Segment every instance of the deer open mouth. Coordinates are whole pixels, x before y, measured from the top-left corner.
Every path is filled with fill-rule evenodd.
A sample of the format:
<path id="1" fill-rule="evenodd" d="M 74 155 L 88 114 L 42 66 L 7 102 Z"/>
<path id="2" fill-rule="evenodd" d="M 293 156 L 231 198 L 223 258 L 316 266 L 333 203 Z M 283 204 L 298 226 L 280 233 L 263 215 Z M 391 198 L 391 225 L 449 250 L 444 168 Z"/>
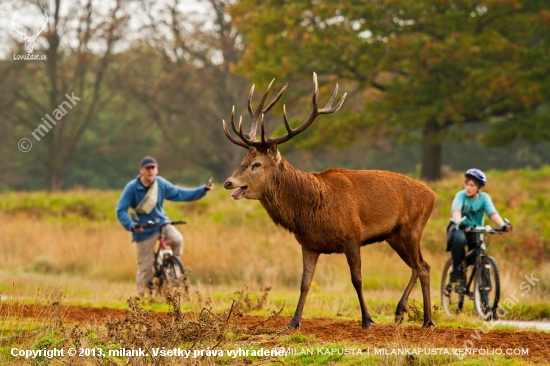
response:
<path id="1" fill-rule="evenodd" d="M 236 200 L 239 199 L 245 194 L 248 187 L 246 186 L 244 186 L 232 192 L 231 197 Z"/>

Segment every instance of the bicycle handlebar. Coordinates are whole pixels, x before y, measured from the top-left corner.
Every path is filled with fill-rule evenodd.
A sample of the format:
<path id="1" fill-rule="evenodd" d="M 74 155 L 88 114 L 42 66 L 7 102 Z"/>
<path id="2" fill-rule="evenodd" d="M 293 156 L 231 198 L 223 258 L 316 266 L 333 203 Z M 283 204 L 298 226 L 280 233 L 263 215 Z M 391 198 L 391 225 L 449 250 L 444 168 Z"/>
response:
<path id="1" fill-rule="evenodd" d="M 505 229 L 490 227 L 492 226 L 486 225 L 488 226 L 480 226 L 474 227 L 470 229 L 470 232 L 480 233 L 497 234 L 505 233 L 506 231 Z"/>
<path id="2" fill-rule="evenodd" d="M 495 228 L 488 225 L 484 226 L 475 226 L 470 228 L 469 232 L 479 233 L 498 234 L 508 232 L 504 229 L 500 228 Z M 510 221 L 506 218 L 504 220 L 505 224 L 510 225 Z M 466 219 L 466 217 L 462 217 L 462 218 L 456 225 L 458 226 L 462 221 Z"/>
<path id="3" fill-rule="evenodd" d="M 151 220 L 144 224 L 139 225 L 143 228 L 162 227 L 166 225 L 173 225 L 186 224 L 186 222 L 181 220 L 177 221 L 173 221 L 168 223 L 162 223 L 164 224 L 154 222 L 154 221 Z"/>

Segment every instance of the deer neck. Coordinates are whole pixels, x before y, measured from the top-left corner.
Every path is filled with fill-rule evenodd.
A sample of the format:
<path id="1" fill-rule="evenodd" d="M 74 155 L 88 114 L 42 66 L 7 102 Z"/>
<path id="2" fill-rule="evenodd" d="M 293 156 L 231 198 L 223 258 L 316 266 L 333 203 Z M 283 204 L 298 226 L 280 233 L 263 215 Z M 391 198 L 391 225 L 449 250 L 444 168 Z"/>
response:
<path id="1" fill-rule="evenodd" d="M 307 218 L 315 214 L 315 210 L 320 208 L 323 203 L 324 188 L 322 183 L 317 177 L 312 174 L 301 171 L 295 168 L 282 157 L 281 161 L 271 183 L 264 193 L 260 201 L 275 224 L 279 225 L 291 232 L 297 234 L 302 234 L 302 228 L 301 223 L 308 221 Z"/>

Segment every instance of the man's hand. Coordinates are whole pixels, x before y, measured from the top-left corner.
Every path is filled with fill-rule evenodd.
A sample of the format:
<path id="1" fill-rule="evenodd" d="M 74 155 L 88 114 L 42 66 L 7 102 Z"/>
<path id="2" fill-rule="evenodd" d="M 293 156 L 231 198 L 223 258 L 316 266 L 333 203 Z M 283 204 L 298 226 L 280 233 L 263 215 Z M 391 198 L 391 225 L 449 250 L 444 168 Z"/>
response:
<path id="1" fill-rule="evenodd" d="M 205 183 L 205 188 L 207 191 L 215 189 L 214 188 L 214 184 L 212 182 L 212 177 L 210 177 L 210 178 L 206 184 Z"/>
<path id="2" fill-rule="evenodd" d="M 134 224 L 132 227 L 132 231 L 135 232 L 143 232 L 143 227 L 139 224 Z"/>

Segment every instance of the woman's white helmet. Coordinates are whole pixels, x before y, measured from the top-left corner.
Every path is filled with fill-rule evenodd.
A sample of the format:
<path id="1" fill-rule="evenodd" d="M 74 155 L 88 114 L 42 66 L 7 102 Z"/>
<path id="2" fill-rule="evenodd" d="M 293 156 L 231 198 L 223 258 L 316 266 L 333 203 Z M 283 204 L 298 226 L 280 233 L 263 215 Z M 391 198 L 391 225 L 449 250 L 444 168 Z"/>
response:
<path id="1" fill-rule="evenodd" d="M 478 181 L 479 182 L 481 186 L 485 186 L 487 180 L 486 176 L 481 170 L 474 168 L 470 169 L 468 169 L 465 174 L 465 177 L 469 177 L 474 179 Z"/>

